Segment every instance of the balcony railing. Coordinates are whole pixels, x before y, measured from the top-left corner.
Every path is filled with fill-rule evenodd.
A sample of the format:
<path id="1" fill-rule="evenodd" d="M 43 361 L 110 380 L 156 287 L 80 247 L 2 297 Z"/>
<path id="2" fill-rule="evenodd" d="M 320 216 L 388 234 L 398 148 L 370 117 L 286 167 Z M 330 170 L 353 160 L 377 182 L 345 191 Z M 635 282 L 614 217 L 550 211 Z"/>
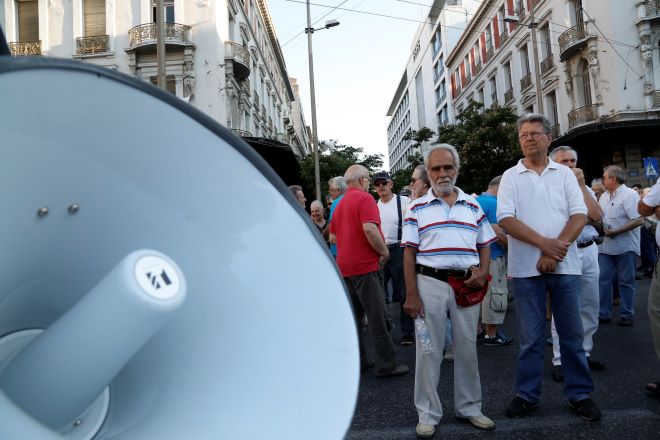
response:
<path id="1" fill-rule="evenodd" d="M 240 81 L 249 77 L 251 68 L 250 53 L 248 49 L 238 43 L 231 41 L 225 41 L 225 60 L 230 60 L 234 62 L 232 64 L 234 76 Z"/>
<path id="2" fill-rule="evenodd" d="M 231 131 L 237 135 L 241 137 L 252 137 L 252 133 L 248 131 L 239 129 L 232 128 Z"/>
<path id="3" fill-rule="evenodd" d="M 541 68 L 541 73 L 542 75 L 547 73 L 548 72 L 554 67 L 554 63 L 553 56 L 554 55 L 550 54 L 542 61 L 540 66 Z"/>
<path id="4" fill-rule="evenodd" d="M 109 38 L 108 35 L 102 35 L 100 36 L 89 36 L 76 38 L 76 53 L 80 55 L 87 54 L 101 53 L 108 52 L 108 42 Z"/>
<path id="5" fill-rule="evenodd" d="M 587 38 L 586 27 L 582 24 L 570 28 L 560 35 L 558 39 L 560 50 L 560 59 L 564 61 L 579 51 Z"/>
<path id="6" fill-rule="evenodd" d="M 25 42 L 10 42 L 9 45 L 10 52 L 12 56 L 41 55 L 41 41 L 27 41 Z"/>
<path id="7" fill-rule="evenodd" d="M 156 23 L 149 23 L 147 24 L 142 24 L 132 28 L 129 31 L 129 47 L 133 48 L 146 45 L 156 45 Z M 190 38 L 191 28 L 187 25 L 172 23 L 164 23 L 165 38 L 165 42 L 171 44 L 184 44 L 191 43 Z"/>
<path id="8" fill-rule="evenodd" d="M 480 71 L 481 71 L 483 66 L 481 62 L 482 61 L 479 61 L 475 63 L 475 67 L 474 70 L 476 76 Z"/>
<path id="9" fill-rule="evenodd" d="M 505 43 L 508 37 L 508 32 L 506 29 L 506 27 L 504 27 L 504 29 L 500 35 L 499 34 L 500 46 L 501 46 Z"/>
<path id="10" fill-rule="evenodd" d="M 652 105 L 656 108 L 659 108 L 660 106 L 660 90 L 655 90 L 653 93 L 653 100 L 654 104 Z"/>
<path id="11" fill-rule="evenodd" d="M 455 91 L 456 89 L 456 96 L 459 96 L 462 90 L 460 85 L 457 85 Z"/>
<path id="12" fill-rule="evenodd" d="M 568 113 L 569 128 L 573 128 L 579 125 L 594 121 L 598 118 L 597 109 L 597 105 L 590 105 L 578 108 L 577 108 Z"/>
<path id="13" fill-rule="evenodd" d="M 521 91 L 524 90 L 532 85 L 531 73 L 527 73 L 526 75 L 521 78 L 520 83 Z"/>
<path id="14" fill-rule="evenodd" d="M 465 77 L 462 85 L 464 89 L 466 87 L 468 86 L 472 79 L 472 76 L 468 73 Z"/>
<path id="15" fill-rule="evenodd" d="M 493 58 L 494 54 L 494 47 L 492 46 L 487 50 L 486 54 L 486 58 L 485 62 L 487 62 Z"/>
<path id="16" fill-rule="evenodd" d="M 505 101 L 505 103 L 507 103 L 513 100 L 514 96 L 513 88 L 510 88 L 510 89 L 506 91 L 504 95 Z"/>
<path id="17" fill-rule="evenodd" d="M 646 17 L 652 17 L 660 15 L 660 0 L 647 0 L 645 1 L 646 13 Z"/>

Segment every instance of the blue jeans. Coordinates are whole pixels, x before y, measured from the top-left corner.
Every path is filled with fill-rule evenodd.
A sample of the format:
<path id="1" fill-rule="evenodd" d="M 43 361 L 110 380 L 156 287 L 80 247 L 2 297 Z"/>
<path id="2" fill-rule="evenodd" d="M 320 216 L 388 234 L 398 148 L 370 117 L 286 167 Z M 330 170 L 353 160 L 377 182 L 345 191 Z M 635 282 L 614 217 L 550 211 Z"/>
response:
<path id="1" fill-rule="evenodd" d="M 390 280 L 392 281 L 392 302 L 399 302 L 400 308 L 400 322 L 402 335 L 414 335 L 414 324 L 412 318 L 402 309 L 405 302 L 405 284 L 403 270 L 403 260 L 404 248 L 398 246 L 388 246 L 390 254 L 389 258 L 383 268 L 384 286 L 385 297 L 387 294 L 387 285 Z"/>
<path id="2" fill-rule="evenodd" d="M 620 312 L 620 317 L 634 318 L 635 273 L 636 260 L 637 256 L 634 252 L 630 251 L 617 255 L 609 255 L 601 253 L 599 255 L 600 277 L 599 282 L 600 298 L 599 319 L 611 319 L 612 315 L 613 287 L 612 287 L 615 274 L 618 276 L 618 286 L 621 299 Z"/>
<path id="3" fill-rule="evenodd" d="M 524 278 L 514 278 L 518 324 L 520 340 L 520 350 L 517 366 L 517 395 L 530 402 L 539 402 L 543 375 L 545 333 L 546 302 L 547 292 L 550 293 L 551 306 L 559 339 L 563 373 L 565 378 L 564 393 L 567 398 L 573 400 L 581 400 L 588 397 L 593 390 L 593 385 L 583 347 L 583 331 L 579 306 L 581 284 L 579 275 L 544 274 L 539 276 Z"/>

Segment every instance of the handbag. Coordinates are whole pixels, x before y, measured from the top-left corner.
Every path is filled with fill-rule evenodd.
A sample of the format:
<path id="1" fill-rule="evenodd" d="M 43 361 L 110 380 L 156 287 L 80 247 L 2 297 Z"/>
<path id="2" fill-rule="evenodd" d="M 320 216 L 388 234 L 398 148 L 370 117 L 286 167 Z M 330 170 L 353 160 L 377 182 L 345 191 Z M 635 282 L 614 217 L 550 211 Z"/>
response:
<path id="1" fill-rule="evenodd" d="M 456 304 L 461 307 L 469 307 L 481 303 L 486 295 L 488 290 L 489 283 L 493 277 L 489 274 L 486 281 L 482 287 L 475 290 L 469 287 L 465 284 L 466 278 L 459 278 L 451 276 L 448 276 L 447 281 L 452 288 L 455 296 Z"/>

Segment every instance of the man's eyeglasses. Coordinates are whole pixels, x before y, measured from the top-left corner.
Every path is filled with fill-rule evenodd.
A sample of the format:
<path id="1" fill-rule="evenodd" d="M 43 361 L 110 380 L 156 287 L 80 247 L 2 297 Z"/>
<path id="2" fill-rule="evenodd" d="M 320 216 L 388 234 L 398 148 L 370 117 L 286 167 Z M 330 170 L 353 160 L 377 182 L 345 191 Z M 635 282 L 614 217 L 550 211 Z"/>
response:
<path id="1" fill-rule="evenodd" d="M 527 132 L 519 133 L 519 139 L 525 139 L 529 136 L 533 137 L 534 138 L 538 137 L 542 135 L 546 135 L 546 133 L 537 131 L 533 131 L 535 132 Z"/>
<path id="2" fill-rule="evenodd" d="M 378 182 L 374 182 L 374 186 L 376 187 L 385 186 L 388 184 L 388 181 L 376 181 Z"/>

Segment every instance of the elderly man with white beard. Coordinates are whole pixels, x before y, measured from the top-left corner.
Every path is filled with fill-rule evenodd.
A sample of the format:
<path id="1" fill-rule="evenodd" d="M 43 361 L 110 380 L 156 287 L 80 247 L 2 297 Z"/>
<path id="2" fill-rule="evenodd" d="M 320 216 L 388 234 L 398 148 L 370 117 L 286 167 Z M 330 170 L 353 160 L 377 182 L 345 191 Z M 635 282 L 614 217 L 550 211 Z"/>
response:
<path id="1" fill-rule="evenodd" d="M 454 186 L 458 175 L 460 160 L 456 149 L 448 144 L 441 144 L 431 148 L 424 159 L 431 186 L 427 194 L 411 203 L 404 222 L 402 241 L 404 252 L 404 271 L 406 287 L 406 302 L 403 309 L 413 318 L 424 318 L 433 352 L 422 352 L 423 344 L 417 343 L 414 399 L 419 419 L 415 432 L 419 438 L 431 438 L 443 415 L 438 388 L 445 336 L 445 321 L 449 310 L 454 344 L 454 409 L 457 417 L 467 420 L 479 429 L 490 430 L 495 429 L 495 423 L 481 412 L 482 399 L 476 347 L 477 329 L 480 308 L 479 303 L 486 291 L 490 259 L 490 244 L 497 239 L 484 213 L 474 198 Z M 466 298 L 466 291 L 477 294 L 478 299 Z"/>

